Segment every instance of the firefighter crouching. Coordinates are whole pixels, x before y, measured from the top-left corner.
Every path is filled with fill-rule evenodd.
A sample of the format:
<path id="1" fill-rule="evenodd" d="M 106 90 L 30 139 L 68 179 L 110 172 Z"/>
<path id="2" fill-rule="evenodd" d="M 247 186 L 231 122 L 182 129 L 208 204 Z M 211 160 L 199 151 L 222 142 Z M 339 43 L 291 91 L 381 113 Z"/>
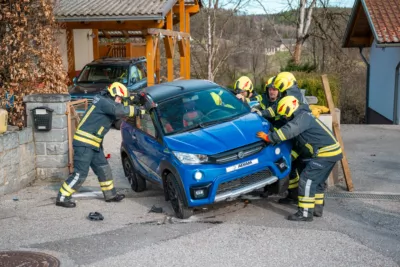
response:
<path id="1" fill-rule="evenodd" d="M 120 202 L 125 196 L 122 194 L 117 194 L 114 184 L 111 169 L 104 154 L 102 144 L 104 137 L 110 129 L 114 121 L 123 117 L 132 117 L 140 113 L 140 109 L 132 105 L 125 106 L 120 103 L 128 98 L 128 90 L 123 84 L 116 82 L 107 88 L 94 97 L 92 104 L 86 112 L 78 126 L 75 134 L 73 138 L 74 160 L 74 171 L 62 185 L 57 196 L 56 205 L 61 207 L 72 208 L 77 204 L 71 200 L 71 195 L 76 192 L 86 179 L 90 167 L 97 176 L 106 201 L 109 202 L 113 201 Z"/>
<path id="2" fill-rule="evenodd" d="M 288 123 L 277 131 L 267 134 L 263 132 L 258 132 L 257 136 L 265 141 L 273 144 L 292 139 L 295 143 L 295 147 L 303 150 L 299 154 L 299 158 L 304 163 L 299 169 L 300 175 L 298 193 L 298 211 L 294 214 L 289 216 L 287 220 L 300 221 L 313 221 L 313 216 L 322 217 L 324 202 L 324 184 L 337 161 L 342 159 L 342 151 L 340 145 L 330 130 L 318 119 L 302 105 L 299 104 L 299 100 L 293 96 L 286 96 L 279 101 L 277 109 L 278 114 L 287 118 Z"/>

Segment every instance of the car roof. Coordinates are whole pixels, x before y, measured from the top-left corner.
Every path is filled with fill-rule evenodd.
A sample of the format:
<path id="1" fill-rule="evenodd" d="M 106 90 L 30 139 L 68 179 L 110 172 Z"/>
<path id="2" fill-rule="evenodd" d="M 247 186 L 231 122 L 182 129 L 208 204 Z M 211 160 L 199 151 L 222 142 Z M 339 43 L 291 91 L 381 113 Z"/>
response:
<path id="1" fill-rule="evenodd" d="M 146 58 L 145 57 L 133 58 L 127 58 L 105 57 L 100 59 L 94 60 L 86 65 L 97 65 L 127 65 L 139 63 L 144 62 L 146 62 Z"/>
<path id="2" fill-rule="evenodd" d="M 216 88 L 220 88 L 221 86 L 213 82 L 206 80 L 202 80 L 192 79 L 190 80 L 181 80 L 177 81 L 158 84 L 153 86 L 142 89 L 140 92 L 145 92 L 152 98 L 154 102 L 161 102 L 164 100 L 177 96 L 190 92 L 194 92 L 200 90 L 204 90 Z"/>

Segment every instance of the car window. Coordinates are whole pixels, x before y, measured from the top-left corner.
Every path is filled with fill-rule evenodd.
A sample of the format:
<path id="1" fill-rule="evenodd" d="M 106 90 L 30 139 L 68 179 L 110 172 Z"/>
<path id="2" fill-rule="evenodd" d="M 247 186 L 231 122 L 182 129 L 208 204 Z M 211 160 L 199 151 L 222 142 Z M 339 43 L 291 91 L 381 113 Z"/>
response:
<path id="1" fill-rule="evenodd" d="M 146 63 L 144 62 L 137 64 L 138 71 L 141 78 L 142 79 L 146 78 L 147 76 L 147 74 Z"/>
<path id="2" fill-rule="evenodd" d="M 133 81 L 133 83 L 141 80 L 140 74 L 137 67 L 134 65 L 130 67 L 130 77 L 132 83 Z"/>
<path id="3" fill-rule="evenodd" d="M 152 119 L 149 113 L 146 110 L 146 113 L 139 116 L 136 116 L 136 128 L 141 130 L 142 131 L 155 138 L 156 138 L 156 129 Z"/>
<path id="4" fill-rule="evenodd" d="M 128 80 L 128 66 L 122 66 L 114 65 L 116 66 L 104 65 L 86 65 L 80 75 L 77 82 L 84 83 L 106 83 L 119 82 L 127 84 Z"/>
<path id="5" fill-rule="evenodd" d="M 179 95 L 173 99 L 159 103 L 157 110 L 159 119 L 165 135 L 182 132 L 193 129 L 195 127 L 204 127 L 225 121 L 227 121 L 248 113 L 250 111 L 248 106 L 239 100 L 230 92 L 222 88 L 214 88 L 216 89 L 211 89 L 188 93 L 188 94 Z"/>

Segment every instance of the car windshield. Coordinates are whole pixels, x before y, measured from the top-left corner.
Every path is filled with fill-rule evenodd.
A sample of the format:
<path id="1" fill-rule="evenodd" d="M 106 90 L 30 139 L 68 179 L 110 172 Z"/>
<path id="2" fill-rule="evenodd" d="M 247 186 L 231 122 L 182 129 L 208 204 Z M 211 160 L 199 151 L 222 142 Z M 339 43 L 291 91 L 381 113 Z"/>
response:
<path id="1" fill-rule="evenodd" d="M 206 127 L 220 123 L 232 120 L 250 112 L 249 107 L 235 97 L 235 95 L 223 88 L 216 88 L 214 89 L 203 90 L 176 96 L 175 98 L 160 103 L 157 108 L 157 112 L 165 135 L 180 133 Z"/>
<path id="2" fill-rule="evenodd" d="M 116 65 L 111 66 L 109 65 L 86 65 L 80 75 L 77 82 L 80 83 L 105 83 L 120 82 L 124 84 L 128 84 L 128 76 L 127 78 L 128 70 L 128 66 Z"/>

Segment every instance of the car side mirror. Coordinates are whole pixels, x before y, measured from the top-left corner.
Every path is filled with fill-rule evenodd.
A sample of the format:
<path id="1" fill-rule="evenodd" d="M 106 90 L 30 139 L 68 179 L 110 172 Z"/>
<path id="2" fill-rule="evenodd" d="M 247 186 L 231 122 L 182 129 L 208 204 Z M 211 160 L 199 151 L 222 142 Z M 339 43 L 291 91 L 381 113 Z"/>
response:
<path id="1" fill-rule="evenodd" d="M 73 80 L 72 80 L 75 85 L 77 81 L 77 77 L 74 77 Z"/>

